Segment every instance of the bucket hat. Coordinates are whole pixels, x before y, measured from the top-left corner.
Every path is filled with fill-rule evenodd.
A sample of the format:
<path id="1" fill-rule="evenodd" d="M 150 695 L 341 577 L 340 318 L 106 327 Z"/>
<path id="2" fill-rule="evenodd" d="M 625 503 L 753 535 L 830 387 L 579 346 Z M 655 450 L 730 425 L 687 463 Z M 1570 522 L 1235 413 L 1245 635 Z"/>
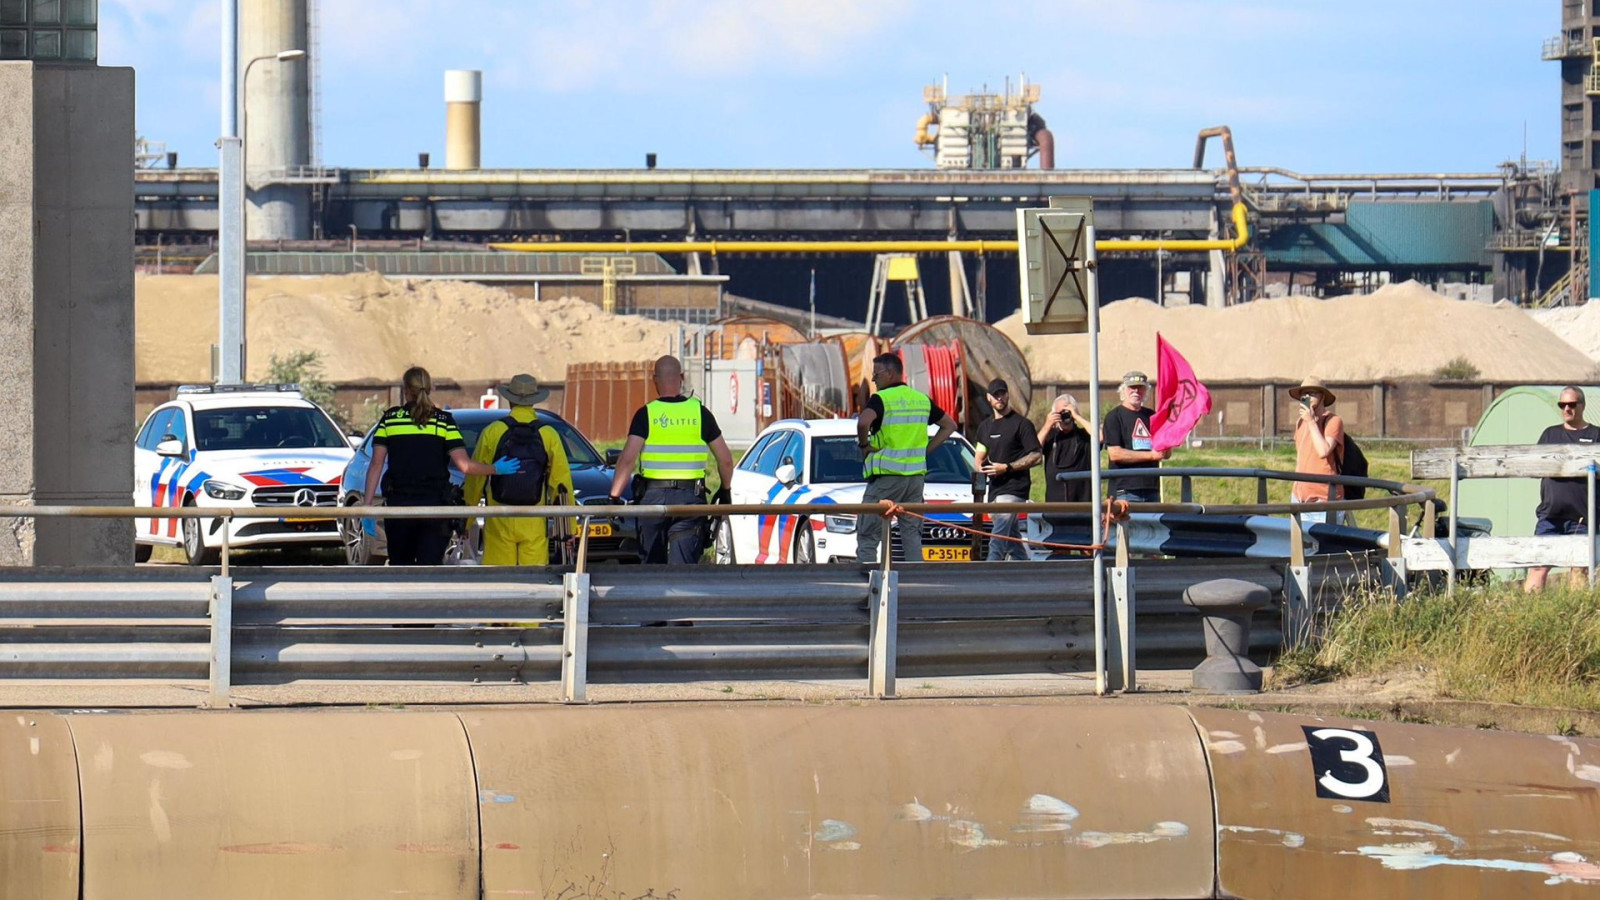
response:
<path id="1" fill-rule="evenodd" d="M 523 373 L 515 376 L 507 382 L 500 384 L 495 388 L 502 398 L 514 406 L 530 406 L 548 397 L 550 392 L 547 388 L 541 388 L 536 378 L 530 374 Z"/>
<path id="2" fill-rule="evenodd" d="M 1336 395 L 1323 384 L 1317 377 L 1306 377 L 1299 386 L 1289 390 L 1289 395 L 1297 401 L 1308 392 L 1319 392 L 1323 397 L 1324 405 L 1331 405 L 1336 402 Z"/>

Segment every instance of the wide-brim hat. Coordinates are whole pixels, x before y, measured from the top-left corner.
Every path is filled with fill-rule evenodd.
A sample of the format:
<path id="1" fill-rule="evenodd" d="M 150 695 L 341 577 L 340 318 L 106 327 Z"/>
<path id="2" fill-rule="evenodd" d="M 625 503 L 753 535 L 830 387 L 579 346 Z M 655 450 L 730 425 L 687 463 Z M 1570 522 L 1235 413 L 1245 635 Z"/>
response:
<path id="1" fill-rule="evenodd" d="M 508 402 L 514 405 L 530 406 L 549 397 L 549 389 L 540 387 L 537 379 L 533 375 L 522 373 L 496 387 L 497 392 Z"/>
<path id="2" fill-rule="evenodd" d="M 1305 394 L 1313 391 L 1320 393 L 1323 397 L 1324 404 L 1330 405 L 1336 402 L 1336 395 L 1318 379 L 1313 377 L 1306 377 L 1298 387 L 1292 388 L 1288 392 L 1291 397 L 1298 400 Z"/>

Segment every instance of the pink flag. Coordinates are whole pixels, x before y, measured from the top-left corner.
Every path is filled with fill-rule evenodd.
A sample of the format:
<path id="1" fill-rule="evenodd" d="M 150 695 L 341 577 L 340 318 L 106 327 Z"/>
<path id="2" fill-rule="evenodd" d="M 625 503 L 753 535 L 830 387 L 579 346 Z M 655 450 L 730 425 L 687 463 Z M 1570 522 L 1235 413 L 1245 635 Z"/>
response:
<path id="1" fill-rule="evenodd" d="M 1211 410 L 1211 397 L 1209 391 L 1197 378 L 1188 362 L 1158 332 L 1157 337 L 1157 397 L 1151 422 L 1152 430 L 1152 448 L 1157 451 L 1164 451 L 1181 445 L 1196 423 Z"/>

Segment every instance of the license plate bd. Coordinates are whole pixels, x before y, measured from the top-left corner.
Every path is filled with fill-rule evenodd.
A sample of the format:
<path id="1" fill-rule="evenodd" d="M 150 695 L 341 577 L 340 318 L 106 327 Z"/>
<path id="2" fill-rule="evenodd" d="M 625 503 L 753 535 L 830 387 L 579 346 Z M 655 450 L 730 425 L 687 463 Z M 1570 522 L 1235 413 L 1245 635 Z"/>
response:
<path id="1" fill-rule="evenodd" d="M 923 546 L 922 551 L 923 560 L 931 562 L 944 562 L 971 561 L 971 550 L 970 546 L 948 547 L 935 547 Z"/>
<path id="2" fill-rule="evenodd" d="M 282 522 L 288 524 L 299 524 L 324 523 L 332 521 L 332 519 L 325 517 L 287 517 L 280 520 Z"/>
<path id="3" fill-rule="evenodd" d="M 611 523 L 589 523 L 587 533 L 589 537 L 611 537 L 613 534 L 613 527 Z"/>

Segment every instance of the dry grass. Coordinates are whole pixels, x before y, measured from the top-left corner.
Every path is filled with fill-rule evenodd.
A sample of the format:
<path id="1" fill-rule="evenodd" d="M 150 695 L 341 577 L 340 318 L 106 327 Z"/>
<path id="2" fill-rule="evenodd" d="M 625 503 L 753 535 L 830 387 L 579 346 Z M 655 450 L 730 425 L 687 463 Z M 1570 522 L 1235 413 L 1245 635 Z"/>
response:
<path id="1" fill-rule="evenodd" d="M 1402 602 L 1379 593 L 1350 604 L 1324 626 L 1320 640 L 1280 657 L 1275 676 L 1286 684 L 1383 673 L 1403 669 L 1428 674 L 1440 695 L 1456 699 L 1592 710 L 1600 710 L 1600 592 L 1583 589 L 1555 589 L 1527 596 L 1515 585 L 1460 589 L 1452 597 L 1441 592 L 1416 592 Z"/>

